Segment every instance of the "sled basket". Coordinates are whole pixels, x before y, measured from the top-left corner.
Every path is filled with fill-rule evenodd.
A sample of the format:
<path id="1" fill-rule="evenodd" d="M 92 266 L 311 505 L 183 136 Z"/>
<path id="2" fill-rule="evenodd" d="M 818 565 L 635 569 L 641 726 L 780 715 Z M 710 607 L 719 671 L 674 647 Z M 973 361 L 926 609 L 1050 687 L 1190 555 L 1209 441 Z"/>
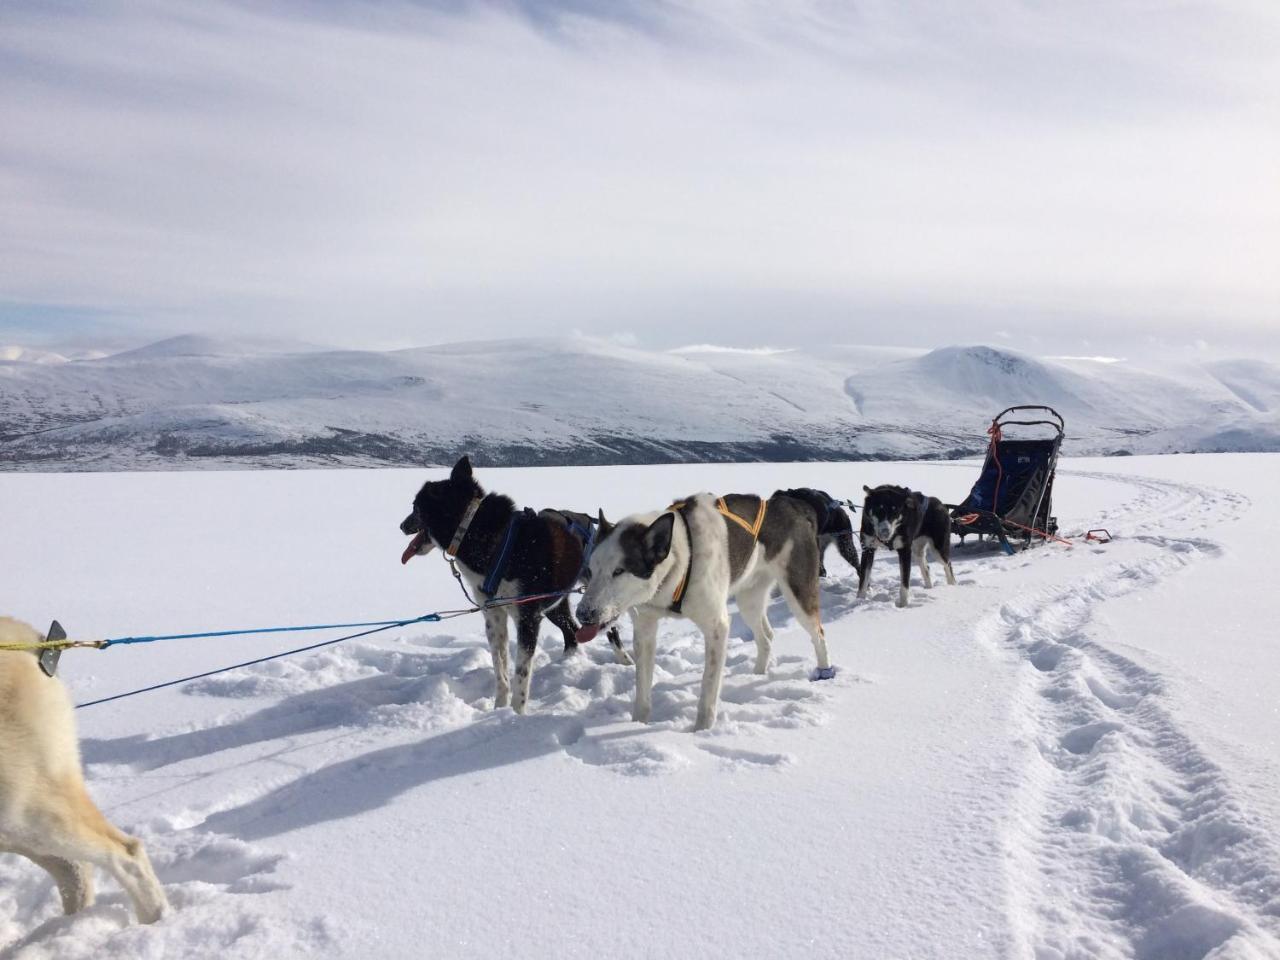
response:
<path id="1" fill-rule="evenodd" d="M 1037 535 L 1046 539 L 1056 533 L 1057 522 L 1052 513 L 1052 490 L 1058 456 L 1065 429 L 1064 420 L 1055 409 L 1045 406 L 1026 405 L 1007 408 L 994 418 L 988 432 L 991 438 L 980 475 L 964 502 L 951 508 L 952 531 L 962 537 L 971 533 L 995 536 L 1010 551 L 1009 539 L 1023 538 L 1027 546 Z M 1029 438 L 1006 438 L 1004 434 L 1008 427 L 1027 428 L 1017 431 L 1051 435 Z"/>

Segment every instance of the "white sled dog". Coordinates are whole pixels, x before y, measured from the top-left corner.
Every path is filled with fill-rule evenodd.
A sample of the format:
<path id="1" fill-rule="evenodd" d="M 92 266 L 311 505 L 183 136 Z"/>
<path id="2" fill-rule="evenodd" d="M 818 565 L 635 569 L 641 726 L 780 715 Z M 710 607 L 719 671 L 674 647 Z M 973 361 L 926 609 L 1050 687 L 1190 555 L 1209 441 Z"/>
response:
<path id="1" fill-rule="evenodd" d="M 597 543 L 589 561 L 590 577 L 576 614 L 584 625 L 578 639 L 587 641 L 630 610 L 634 626 L 634 648 L 637 676 L 633 718 L 640 723 L 649 721 L 658 623 L 662 617 L 683 616 L 693 621 L 705 635 L 705 662 L 694 730 L 710 729 L 715 722 L 730 623 L 727 602 L 732 595 L 757 642 L 756 674 L 767 673 L 772 637 L 765 608 L 775 583 L 779 586 L 794 616 L 811 637 L 817 657 L 820 679 L 832 676 L 819 610 L 818 543 L 813 511 L 790 497 L 776 495 L 768 500 L 749 495 L 714 496 L 703 493 L 658 513 L 633 515 L 612 526 L 602 520 Z"/>
<path id="2" fill-rule="evenodd" d="M 0 851 L 21 854 L 46 870 L 57 884 L 65 913 L 72 914 L 94 903 L 94 864 L 111 872 L 132 899 L 139 921 L 148 924 L 159 919 L 169 906 L 141 842 L 120 832 L 106 820 L 89 796 L 84 784 L 72 705 L 61 682 L 42 673 L 36 656 L 26 651 L 0 650 Z M 0 645 L 36 643 L 44 639 L 31 626 L 0 616 Z"/>

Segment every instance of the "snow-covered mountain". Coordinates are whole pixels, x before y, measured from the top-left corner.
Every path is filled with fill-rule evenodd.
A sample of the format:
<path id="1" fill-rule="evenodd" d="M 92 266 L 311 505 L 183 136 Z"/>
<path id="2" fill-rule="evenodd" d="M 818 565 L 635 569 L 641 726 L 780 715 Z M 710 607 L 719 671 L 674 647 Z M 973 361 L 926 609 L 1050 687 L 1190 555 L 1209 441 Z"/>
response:
<path id="1" fill-rule="evenodd" d="M 0 345 L 0 362 L 44 363 L 45 364 L 66 362 L 68 358 L 62 354 L 15 345 Z"/>
<path id="2" fill-rule="evenodd" d="M 11 469 L 143 469 L 238 465 L 281 466 L 445 463 L 463 449 L 492 464 L 585 464 L 676 461 L 925 458 L 978 453 L 991 416 L 1006 405 L 1047 402 L 1068 421 L 1068 451 L 1075 454 L 1154 453 L 1181 451 L 1280 450 L 1280 367 L 1260 360 L 1219 361 L 1157 374 L 1122 363 L 1040 359 L 988 346 L 948 347 L 929 352 L 832 345 L 817 350 L 735 350 L 705 346 L 658 353 L 591 339 L 480 341 L 388 352 L 332 351 L 188 335 L 104 358 L 58 362 L 18 354 L 0 361 L 0 463 Z"/>

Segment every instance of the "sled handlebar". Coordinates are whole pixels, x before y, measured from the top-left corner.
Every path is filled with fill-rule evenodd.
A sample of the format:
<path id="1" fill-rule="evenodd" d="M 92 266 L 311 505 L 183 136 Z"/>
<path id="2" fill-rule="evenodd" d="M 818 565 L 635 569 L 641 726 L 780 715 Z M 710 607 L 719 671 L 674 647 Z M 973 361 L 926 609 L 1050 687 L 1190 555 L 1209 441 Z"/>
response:
<path id="1" fill-rule="evenodd" d="M 1014 405 L 1000 412 L 992 421 L 993 425 L 998 428 L 1007 425 L 1043 425 L 1053 427 L 1061 439 L 1065 431 L 1065 420 L 1054 408 L 1042 405 Z M 1005 419 L 1007 415 L 1023 411 L 1043 411 L 1054 419 L 1046 419 L 1022 420 Z"/>

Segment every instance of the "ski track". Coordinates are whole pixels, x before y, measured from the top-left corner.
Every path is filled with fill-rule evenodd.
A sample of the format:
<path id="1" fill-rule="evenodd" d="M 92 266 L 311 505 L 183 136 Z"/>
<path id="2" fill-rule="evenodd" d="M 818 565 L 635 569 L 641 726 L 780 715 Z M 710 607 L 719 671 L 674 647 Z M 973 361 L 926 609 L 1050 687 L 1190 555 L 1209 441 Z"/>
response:
<path id="1" fill-rule="evenodd" d="M 153 938 L 132 923 L 123 897 L 110 886 L 95 907 L 75 919 L 58 916 L 48 880 L 9 859 L 0 862 L 0 946 L 0 958 L 115 954 L 166 956 L 193 950 L 205 955 L 269 943 L 281 953 L 318 951 L 333 941 L 327 921 L 316 917 L 266 924 L 252 896 L 286 887 L 272 876 L 282 858 L 255 846 L 284 832 L 372 808 L 430 780 L 552 756 L 626 777 L 666 776 L 694 766 L 776 775 L 800 761 L 790 754 L 750 747 L 765 732 L 826 724 L 831 701 L 866 680 L 847 670 L 828 683 L 809 682 L 810 657 L 778 656 L 766 677 L 751 673 L 754 648 L 735 616 L 718 726 L 707 734 L 689 735 L 702 671 L 701 637 L 686 625 L 665 628 L 656 664 L 652 724 L 640 729 L 629 723 L 634 674 L 597 645 L 570 659 L 539 651 L 530 716 L 492 710 L 489 652 L 473 635 L 419 634 L 380 645 L 352 645 L 191 683 L 185 693 L 243 705 L 205 727 L 162 735 L 84 741 L 90 780 L 136 779 L 143 787 L 111 812 L 125 823 L 156 808 L 157 796 L 181 802 L 186 787 L 249 763 L 263 770 L 252 787 L 136 825 L 184 922 Z M 1136 487 L 1134 499 L 1095 518 L 1117 537 L 1109 547 L 1077 542 L 1074 549 L 1099 554 L 1092 576 L 1001 604 L 979 617 L 973 628 L 983 650 L 1016 673 L 1013 734 L 1025 740 L 1026 763 L 1002 842 L 1009 867 L 1006 898 L 1013 955 L 1045 960 L 1280 956 L 1280 855 L 1216 767 L 1176 723 L 1160 674 L 1119 652 L 1124 643 L 1094 616 L 1103 603 L 1150 587 L 1221 552 L 1204 529 L 1240 514 L 1249 501 L 1238 494 L 1143 477 L 1061 471 Z M 896 557 L 876 568 L 871 601 L 858 604 L 849 576 L 824 583 L 825 619 L 891 615 Z M 962 586 L 1028 563 L 1025 556 L 958 554 Z M 796 629 L 782 603 L 774 602 L 769 614 L 777 629 Z M 912 606 L 946 601 L 945 594 L 914 589 Z M 226 896 L 244 900 L 236 911 L 225 910 Z"/>
<path id="2" fill-rule="evenodd" d="M 1070 586 L 1007 602 L 981 620 L 976 633 L 998 655 L 1012 655 L 1024 661 L 1021 688 L 1015 701 L 1015 729 L 1026 738 L 1026 768 L 1005 839 L 1009 868 L 1007 902 L 1018 955 L 1044 960 L 1135 957 L 1141 960 L 1280 956 L 1280 857 L 1269 835 L 1238 799 L 1226 777 L 1181 728 L 1169 707 L 1163 676 L 1120 652 L 1125 638 L 1112 635 L 1096 617 L 1102 603 L 1150 588 L 1191 565 L 1219 556 L 1221 547 L 1196 533 L 1239 515 L 1248 501 L 1235 493 L 1137 477 L 1089 474 L 1134 484 L 1142 496 L 1101 517 L 1098 525 L 1110 525 L 1120 559 Z M 1181 529 L 1188 535 L 1176 538 L 1147 531 Z"/>

